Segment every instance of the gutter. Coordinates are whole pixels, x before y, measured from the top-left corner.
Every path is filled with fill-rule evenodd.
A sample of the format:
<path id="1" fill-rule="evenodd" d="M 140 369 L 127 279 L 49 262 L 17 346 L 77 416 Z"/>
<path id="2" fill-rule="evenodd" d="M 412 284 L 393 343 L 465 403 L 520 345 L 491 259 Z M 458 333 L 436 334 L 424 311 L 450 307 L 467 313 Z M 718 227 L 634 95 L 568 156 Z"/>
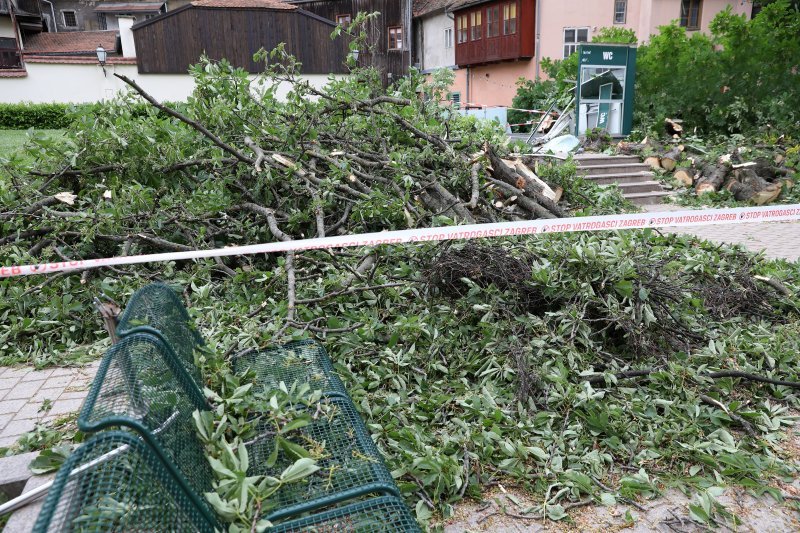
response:
<path id="1" fill-rule="evenodd" d="M 542 0 L 535 0 L 536 4 L 535 11 L 535 60 L 535 80 L 540 81 L 540 61 L 541 29 L 540 7 Z"/>

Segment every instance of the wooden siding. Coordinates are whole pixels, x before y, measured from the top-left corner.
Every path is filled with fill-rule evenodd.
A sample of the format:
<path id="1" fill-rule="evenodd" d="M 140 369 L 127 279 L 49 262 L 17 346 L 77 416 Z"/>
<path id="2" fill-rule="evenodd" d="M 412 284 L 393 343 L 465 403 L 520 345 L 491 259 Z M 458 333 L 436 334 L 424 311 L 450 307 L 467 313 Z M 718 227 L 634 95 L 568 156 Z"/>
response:
<path id="1" fill-rule="evenodd" d="M 535 0 L 497 0 L 476 6 L 454 11 L 455 16 L 456 64 L 460 66 L 466 66 L 521 59 L 528 59 L 534 57 L 535 39 Z M 468 28 L 468 42 L 458 43 L 458 17 L 466 15 L 471 22 L 471 13 L 481 12 L 481 38 L 477 40 L 472 40 L 472 28 Z M 516 1 L 517 9 L 516 33 L 508 35 L 503 35 L 503 6 Z M 488 38 L 488 11 L 493 8 L 498 8 L 499 22 L 498 20 L 499 35 Z"/>
<path id="2" fill-rule="evenodd" d="M 302 63 L 302 74 L 348 73 L 344 62 L 348 52 L 347 40 L 343 38 L 332 41 L 330 37 L 334 27 L 312 15 L 294 11 L 272 11 L 260 9 L 218 9 L 187 6 L 172 12 L 161 18 L 148 21 L 133 29 L 139 73 L 186 73 L 190 65 L 197 63 L 203 53 L 215 60 L 226 59 L 236 66 L 253 73 L 263 72 L 264 64 L 253 62 L 253 54 L 262 47 L 269 51 L 282 42 L 286 43 L 286 50 Z"/>
<path id="3" fill-rule="evenodd" d="M 411 0 L 316 0 L 307 2 L 297 2 L 297 6 L 335 22 L 337 15 L 349 14 L 354 18 L 358 12 L 379 12 L 380 14 L 368 27 L 368 42 L 374 47 L 371 53 L 360 52 L 359 65 L 373 65 L 381 74 L 385 83 L 389 81 L 388 73 L 392 74 L 391 79 L 396 80 L 407 74 L 411 65 L 411 46 L 413 37 L 411 24 L 412 18 Z M 388 50 L 389 42 L 388 27 L 403 27 L 403 46 L 401 50 Z"/>

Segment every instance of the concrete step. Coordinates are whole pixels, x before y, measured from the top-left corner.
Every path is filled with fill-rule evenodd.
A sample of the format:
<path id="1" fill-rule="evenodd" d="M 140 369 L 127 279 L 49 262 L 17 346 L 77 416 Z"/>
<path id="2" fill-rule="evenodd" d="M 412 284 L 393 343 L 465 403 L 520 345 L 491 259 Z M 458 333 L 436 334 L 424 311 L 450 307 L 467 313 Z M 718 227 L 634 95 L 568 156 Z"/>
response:
<path id="1" fill-rule="evenodd" d="M 654 175 L 652 172 L 644 171 L 643 172 L 623 173 L 614 173 L 582 176 L 585 180 L 592 181 L 598 184 L 625 183 L 648 181 L 652 179 Z"/>
<path id="2" fill-rule="evenodd" d="M 626 197 L 631 194 L 650 192 L 662 192 L 663 190 L 660 183 L 656 181 L 640 181 L 642 182 L 624 183 L 617 183 L 617 185 Z"/>
<path id="3" fill-rule="evenodd" d="M 616 165 L 623 164 L 632 164 L 641 163 L 639 156 L 612 156 L 604 154 L 577 154 L 574 158 L 574 160 L 578 166 Z"/>
<path id="4" fill-rule="evenodd" d="M 617 164 L 587 165 L 578 167 L 578 174 L 585 175 L 620 174 L 627 174 L 637 172 L 646 172 L 651 170 L 651 166 L 638 163 L 624 163 L 622 164 Z"/>
<path id="5" fill-rule="evenodd" d="M 626 194 L 625 198 L 630 201 L 635 205 L 641 206 L 658 204 L 662 203 L 662 199 L 669 194 L 666 192 L 643 192 L 639 193 Z"/>

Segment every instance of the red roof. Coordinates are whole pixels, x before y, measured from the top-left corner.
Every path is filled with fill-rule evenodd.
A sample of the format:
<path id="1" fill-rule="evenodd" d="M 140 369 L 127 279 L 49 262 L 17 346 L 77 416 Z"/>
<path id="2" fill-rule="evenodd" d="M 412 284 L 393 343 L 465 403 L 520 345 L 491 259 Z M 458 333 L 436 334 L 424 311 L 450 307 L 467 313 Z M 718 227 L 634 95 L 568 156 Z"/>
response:
<path id="1" fill-rule="evenodd" d="M 27 77 L 27 71 L 23 68 L 19 69 L 0 69 L 0 78 L 18 78 Z"/>
<path id="2" fill-rule="evenodd" d="M 24 42 L 24 47 L 23 51 L 26 55 L 55 54 L 94 54 L 96 49 L 100 45 L 111 54 L 116 49 L 117 31 L 87 31 L 83 32 L 44 32 L 27 36 Z"/>
<path id="3" fill-rule="evenodd" d="M 234 8 L 257 9 L 280 10 L 297 10 L 296 6 L 284 3 L 280 0 L 196 0 L 191 2 L 191 5 L 196 7 L 217 8 Z"/>
<path id="4" fill-rule="evenodd" d="M 24 54 L 25 63 L 63 64 L 90 64 L 97 65 L 98 63 L 96 56 L 56 55 L 32 55 Z M 106 62 L 107 65 L 122 64 L 136 64 L 136 58 L 132 57 L 122 57 L 108 55 Z"/>
<path id="5" fill-rule="evenodd" d="M 412 9 L 414 18 L 415 17 L 423 16 L 449 7 L 449 5 L 454 3 L 454 0 L 414 0 Z"/>

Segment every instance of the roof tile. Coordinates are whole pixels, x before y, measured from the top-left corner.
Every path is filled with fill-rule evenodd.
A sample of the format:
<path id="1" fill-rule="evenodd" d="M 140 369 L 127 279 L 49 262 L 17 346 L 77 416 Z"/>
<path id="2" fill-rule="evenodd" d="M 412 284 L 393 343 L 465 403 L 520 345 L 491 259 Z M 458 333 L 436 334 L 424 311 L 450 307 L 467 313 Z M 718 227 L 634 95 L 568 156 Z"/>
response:
<path id="1" fill-rule="evenodd" d="M 111 54 L 115 50 L 118 31 L 86 31 L 84 32 L 62 32 L 54 33 L 44 32 L 30 35 L 25 39 L 23 53 L 28 54 L 72 54 L 89 53 L 94 54 L 99 44 Z"/>
<path id="2" fill-rule="evenodd" d="M 238 8 L 257 9 L 280 10 L 297 10 L 296 6 L 284 3 L 280 0 L 195 0 L 190 3 L 196 7 L 219 8 Z"/>

